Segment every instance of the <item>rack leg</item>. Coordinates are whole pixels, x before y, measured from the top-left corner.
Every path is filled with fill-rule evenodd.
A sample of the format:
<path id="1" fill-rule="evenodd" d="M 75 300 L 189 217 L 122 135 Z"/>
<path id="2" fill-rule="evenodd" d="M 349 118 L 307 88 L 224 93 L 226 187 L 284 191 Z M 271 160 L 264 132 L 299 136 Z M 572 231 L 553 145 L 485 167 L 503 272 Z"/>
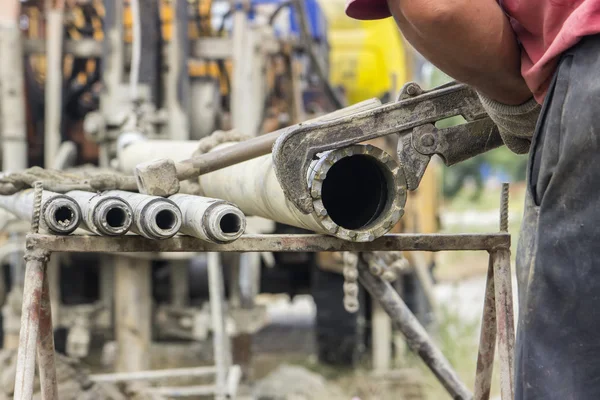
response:
<path id="1" fill-rule="evenodd" d="M 474 400 L 489 400 L 491 385 L 496 342 L 496 313 L 495 296 L 494 271 L 491 256 L 490 258 L 487 275 L 485 294 L 479 345 L 476 371 Z"/>
<path id="2" fill-rule="evenodd" d="M 491 252 L 490 256 L 493 265 L 494 275 L 497 332 L 498 338 L 498 349 L 500 364 L 500 373 L 501 395 L 502 400 L 512 400 L 514 396 L 513 369 L 514 363 L 514 351 L 515 341 L 513 299 L 512 294 L 511 278 L 510 253 L 509 249 L 499 249 Z"/>
<path id="3" fill-rule="evenodd" d="M 45 250 L 27 248 L 25 255 L 26 267 L 24 284 L 19 345 L 17 356 L 17 361 L 14 396 L 14 400 L 30 400 L 33 395 L 36 363 L 36 351 L 39 331 L 41 326 L 40 315 L 40 307 L 42 300 L 43 285 L 46 266 L 50 253 Z"/>
<path id="4" fill-rule="evenodd" d="M 52 310 L 50 296 L 48 273 L 44 273 L 39 316 L 39 336 L 37 346 L 37 353 L 38 359 L 42 400 L 58 400 L 58 394 L 55 363 L 55 353 L 53 329 L 52 318 Z"/>
<path id="5" fill-rule="evenodd" d="M 375 276 L 370 273 L 365 263 L 358 262 L 359 280 L 373 298 L 379 301 L 382 307 L 387 313 L 396 327 L 400 330 L 405 337 L 408 345 L 425 363 L 452 397 L 457 400 L 471 399 L 472 395 L 458 376 L 442 353 L 435 345 L 427 333 L 407 306 L 390 284 Z"/>

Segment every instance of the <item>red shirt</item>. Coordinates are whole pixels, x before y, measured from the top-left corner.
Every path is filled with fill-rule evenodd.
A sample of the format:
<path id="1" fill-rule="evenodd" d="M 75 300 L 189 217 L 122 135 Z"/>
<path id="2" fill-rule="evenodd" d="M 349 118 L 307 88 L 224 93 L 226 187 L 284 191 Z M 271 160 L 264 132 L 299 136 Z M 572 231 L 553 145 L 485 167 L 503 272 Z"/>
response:
<path id="1" fill-rule="evenodd" d="M 560 54 L 574 45 L 583 37 L 600 33 L 600 0 L 498 0 L 501 6 L 509 17 L 513 28 L 522 46 L 522 75 L 538 102 L 542 102 L 555 69 Z M 347 5 L 346 12 L 351 17 L 361 19 L 384 18 L 390 16 L 386 0 L 350 0 Z"/>

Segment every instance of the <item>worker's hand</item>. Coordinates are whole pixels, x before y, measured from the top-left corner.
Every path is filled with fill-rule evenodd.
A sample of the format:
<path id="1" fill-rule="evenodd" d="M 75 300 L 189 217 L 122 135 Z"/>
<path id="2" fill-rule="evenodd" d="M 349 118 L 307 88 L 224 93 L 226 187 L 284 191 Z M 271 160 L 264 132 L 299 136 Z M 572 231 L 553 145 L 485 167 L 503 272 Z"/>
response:
<path id="1" fill-rule="evenodd" d="M 484 108 L 490 117 L 498 127 L 501 136 L 506 146 L 515 153 L 520 154 L 524 154 L 528 152 L 539 115 L 541 107 L 533 98 L 520 105 L 513 106 L 500 103 L 485 96 L 478 92 L 479 97 Z"/>

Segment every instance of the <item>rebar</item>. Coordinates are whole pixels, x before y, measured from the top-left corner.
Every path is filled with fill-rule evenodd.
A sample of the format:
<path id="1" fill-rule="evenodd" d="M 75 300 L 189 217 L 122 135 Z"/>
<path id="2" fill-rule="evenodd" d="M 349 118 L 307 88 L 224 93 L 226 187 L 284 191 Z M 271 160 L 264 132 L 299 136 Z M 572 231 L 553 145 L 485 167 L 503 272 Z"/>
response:
<path id="1" fill-rule="evenodd" d="M 83 191 L 71 191 L 66 194 L 74 200 L 79 206 L 82 212 L 82 227 L 91 232 L 100 235 L 115 236 L 122 235 L 128 232 L 133 223 L 133 211 L 130 205 L 124 200 L 116 196 Z"/>
<path id="2" fill-rule="evenodd" d="M 67 235 L 76 230 L 81 221 L 81 211 L 76 202 L 67 196 L 47 191 L 43 191 L 40 213 L 40 227 L 51 233 L 59 235 Z M 13 195 L 7 196 L 0 196 L 0 207 L 4 208 L 18 217 L 24 220 L 32 222 L 35 206 L 35 189 L 27 189 Z"/>
<path id="3" fill-rule="evenodd" d="M 237 239 L 244 233 L 246 225 L 246 219 L 241 210 L 231 203 L 221 200 L 198 196 L 181 194 L 178 194 L 168 197 L 180 208 L 183 218 L 180 232 L 212 243 L 226 243 L 231 242 Z"/>
<path id="4" fill-rule="evenodd" d="M 500 231 L 504 232 L 508 232 L 508 217 L 509 209 L 508 211 L 509 205 L 509 183 L 503 183 L 502 186 L 501 198 L 500 221 Z"/>
<path id="5" fill-rule="evenodd" d="M 180 230 L 182 223 L 182 215 L 180 210 L 175 203 L 168 199 L 136 193 L 115 190 L 106 192 L 105 196 L 116 197 L 130 204 L 133 214 L 134 223 L 131 227 L 132 231 L 140 235 L 149 239 L 166 239 L 174 236 Z"/>

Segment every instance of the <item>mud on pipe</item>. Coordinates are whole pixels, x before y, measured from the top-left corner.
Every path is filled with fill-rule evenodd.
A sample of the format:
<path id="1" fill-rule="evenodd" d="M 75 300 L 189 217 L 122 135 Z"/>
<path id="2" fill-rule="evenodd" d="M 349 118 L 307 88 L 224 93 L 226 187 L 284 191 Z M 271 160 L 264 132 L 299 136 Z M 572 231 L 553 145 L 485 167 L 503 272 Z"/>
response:
<path id="1" fill-rule="evenodd" d="M 68 196 L 48 191 L 43 191 L 42 200 L 42 205 L 40 215 L 41 228 L 51 233 L 58 235 L 68 235 L 77 229 L 81 222 L 82 214 L 81 210 L 77 203 Z M 27 189 L 13 195 L 7 196 L 0 196 L 0 206 L 24 220 L 31 221 L 34 207 L 34 189 Z"/>
<path id="2" fill-rule="evenodd" d="M 82 191 L 71 191 L 65 194 L 72 198 L 79 206 L 82 212 L 82 228 L 98 235 L 115 236 L 122 235 L 128 232 L 132 225 L 133 221 L 133 211 L 130 205 L 121 198 L 104 194 Z"/>

